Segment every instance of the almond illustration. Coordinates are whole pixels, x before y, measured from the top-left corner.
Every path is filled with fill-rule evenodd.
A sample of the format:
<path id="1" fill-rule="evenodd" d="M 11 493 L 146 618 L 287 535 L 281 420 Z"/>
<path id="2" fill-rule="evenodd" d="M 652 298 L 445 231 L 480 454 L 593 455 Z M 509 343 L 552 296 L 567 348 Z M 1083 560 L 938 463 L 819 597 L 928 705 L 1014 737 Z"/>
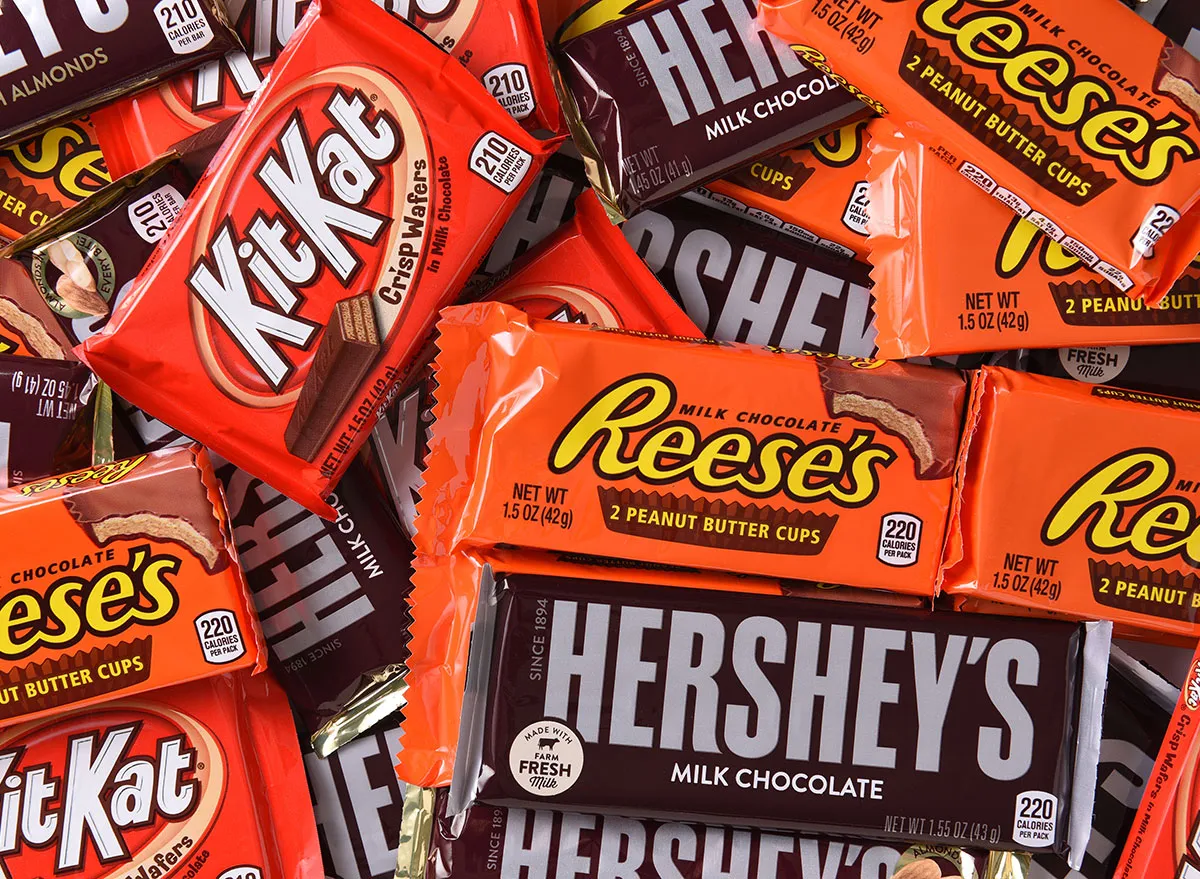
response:
<path id="1" fill-rule="evenodd" d="M 892 879 L 943 879 L 942 869 L 932 860 L 927 858 L 923 858 L 912 862 L 893 874 Z"/>
<path id="2" fill-rule="evenodd" d="M 66 305 L 79 312 L 93 316 L 106 316 L 109 312 L 109 306 L 97 291 L 96 282 L 89 269 L 86 260 L 76 246 L 69 239 L 61 239 L 49 245 L 46 249 L 46 254 L 49 259 L 63 274 L 54 287 L 56 292 Z"/>

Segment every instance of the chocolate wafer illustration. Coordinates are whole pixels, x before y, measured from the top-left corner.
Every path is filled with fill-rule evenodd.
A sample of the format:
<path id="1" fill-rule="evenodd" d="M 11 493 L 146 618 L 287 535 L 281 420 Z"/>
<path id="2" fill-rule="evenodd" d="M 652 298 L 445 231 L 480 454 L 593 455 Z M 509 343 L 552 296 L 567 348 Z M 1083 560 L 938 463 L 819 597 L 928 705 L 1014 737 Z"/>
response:
<path id="1" fill-rule="evenodd" d="M 370 294 L 364 294 L 339 301 L 333 312 L 285 432 L 285 442 L 289 452 L 309 462 L 314 459 L 380 352 L 380 340 Z"/>

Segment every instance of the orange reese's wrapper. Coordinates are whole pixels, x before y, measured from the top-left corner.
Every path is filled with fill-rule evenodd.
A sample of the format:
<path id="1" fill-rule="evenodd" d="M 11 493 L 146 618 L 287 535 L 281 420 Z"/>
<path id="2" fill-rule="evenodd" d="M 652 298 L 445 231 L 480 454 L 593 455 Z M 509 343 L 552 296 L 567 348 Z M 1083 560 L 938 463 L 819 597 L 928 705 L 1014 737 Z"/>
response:
<path id="1" fill-rule="evenodd" d="M 1200 440 L 1200 402 L 985 367 L 976 374 L 966 425 L 940 587 L 947 592 L 1020 607 L 1060 612 L 1076 618 L 1110 619 L 1121 629 L 1164 640 L 1200 636 L 1200 576 L 1200 524 L 1194 504 L 1200 476 L 1193 465 Z"/>
<path id="2" fill-rule="evenodd" d="M 206 453 L 193 447 L 148 454 L 0 490 L 0 575 L 4 586 L 0 603 L 0 725 L 239 669 L 264 669 L 266 654 L 248 592 L 230 542 L 224 503 Z"/>
<path id="3" fill-rule="evenodd" d="M 942 152 L 929 149 L 882 119 L 872 123 L 869 151 L 869 243 L 878 356 L 886 359 L 1008 349 L 1186 342 L 1200 338 L 1200 261 L 1193 262 L 1166 295 L 1154 305 L 1128 296 L 1112 283 L 1087 269 L 1080 259 L 1034 225 L 962 182 Z"/>
<path id="4" fill-rule="evenodd" d="M 884 3 L 843 3 L 832 0 L 760 0 L 765 27 L 790 42 L 804 60 L 827 73 L 914 138 L 931 147 L 939 147 L 965 177 L 1044 230 L 1093 269 L 1134 296 L 1158 302 L 1200 250 L 1200 223 L 1196 223 L 1200 176 L 1200 62 L 1117 1 L 1056 0 L 1019 4 L 1006 0 L 894 0 Z"/>

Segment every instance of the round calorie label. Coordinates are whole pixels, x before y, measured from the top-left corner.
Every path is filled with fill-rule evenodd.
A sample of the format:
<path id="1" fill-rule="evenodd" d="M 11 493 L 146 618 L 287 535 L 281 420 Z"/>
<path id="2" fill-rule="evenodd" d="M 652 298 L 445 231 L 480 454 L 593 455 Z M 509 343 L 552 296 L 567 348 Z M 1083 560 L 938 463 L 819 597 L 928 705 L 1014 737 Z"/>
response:
<path id="1" fill-rule="evenodd" d="M 529 116 L 535 109 L 535 101 L 527 68 L 520 63 L 507 63 L 492 68 L 485 72 L 482 78 L 483 83 L 490 93 L 513 118 L 521 120 Z"/>
<path id="2" fill-rule="evenodd" d="M 537 796 L 551 797 L 564 793 L 577 781 L 584 765 L 582 742 L 571 728 L 555 720 L 543 720 L 529 725 L 515 737 L 510 748 L 510 769 L 514 778 L 523 789 Z"/>
<path id="3" fill-rule="evenodd" d="M 211 42 L 214 36 L 212 26 L 200 0 L 161 0 L 154 8 L 155 18 L 175 55 L 189 55 L 201 50 Z"/>
<path id="4" fill-rule="evenodd" d="M 1012 839 L 1019 846 L 1033 849 L 1050 847 L 1055 843 L 1058 814 L 1058 798 L 1053 794 L 1042 791 L 1024 791 L 1017 796 L 1016 801 Z"/>
<path id="5" fill-rule="evenodd" d="M 235 614 L 228 610 L 213 610 L 200 615 L 195 619 L 195 626 L 205 661 L 211 664 L 221 665 L 235 661 L 245 655 L 246 649 Z"/>

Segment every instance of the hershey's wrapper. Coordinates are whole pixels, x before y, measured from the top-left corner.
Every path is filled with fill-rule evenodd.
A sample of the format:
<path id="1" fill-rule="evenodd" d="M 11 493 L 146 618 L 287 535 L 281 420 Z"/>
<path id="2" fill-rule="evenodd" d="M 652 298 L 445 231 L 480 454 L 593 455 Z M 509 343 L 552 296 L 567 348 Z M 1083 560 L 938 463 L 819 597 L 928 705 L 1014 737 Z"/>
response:
<path id="1" fill-rule="evenodd" d="M 1080 864 L 1090 831 L 1111 625 L 916 611 L 551 577 L 508 575 L 483 586 L 476 625 L 449 811 L 457 815 L 473 803 L 626 813 L 651 818 L 737 824 L 911 843 L 1054 851 Z"/>
<path id="2" fill-rule="evenodd" d="M 1045 375 L 1072 379 L 1089 384 L 1106 385 L 1153 394 L 1200 399 L 1200 373 L 1195 369 L 1200 360 L 1200 344 L 1166 344 L 1141 346 L 1073 347 L 1002 352 L 991 361 L 996 365 Z"/>
<path id="3" fill-rule="evenodd" d="M 52 474 L 64 472 L 85 466 L 90 462 L 91 444 L 89 440 L 87 403 L 94 385 L 87 369 L 80 363 L 0 354 L 0 488 L 30 482 Z"/>
<path id="4" fill-rule="evenodd" d="M 801 349 L 868 358 L 875 352 L 874 314 L 871 307 L 870 267 L 862 262 L 839 258 L 786 234 L 731 215 L 705 201 L 683 196 L 644 210 L 624 223 L 625 237 L 708 338 Z"/>
<path id="5" fill-rule="evenodd" d="M 394 771 L 394 756 L 401 748 L 400 718 L 394 717 L 369 734 L 360 737 L 326 758 L 321 758 L 308 747 L 301 735 L 305 768 L 312 796 L 326 877 L 330 879 L 383 879 L 394 874 L 405 790 Z"/>
<path id="6" fill-rule="evenodd" d="M 15 142 L 43 128 L 174 74 L 220 58 L 241 45 L 219 0 L 187 0 L 178 3 L 161 0 L 125 0 L 101 4 L 93 0 L 56 0 L 38 3 L 13 2 L 4 5 L 3 41 L 0 58 L 0 145 Z"/>
<path id="7" fill-rule="evenodd" d="M 757 21 L 753 0 L 715 4 L 705 0 L 666 0 L 566 41 L 556 52 L 557 81 L 565 112 L 593 184 L 613 217 L 626 217 L 791 144 L 800 143 L 869 115 L 868 110 L 824 73 L 804 64 L 784 42 L 767 36 Z"/>
<path id="8" fill-rule="evenodd" d="M 480 805 L 453 820 L 446 815 L 446 791 L 409 786 L 405 791 L 404 826 L 413 832 L 401 834 L 395 879 L 482 879 L 495 874 L 532 879 L 574 879 L 621 876 L 642 879 L 747 879 L 752 876 L 786 879 L 942 879 L 1025 879 L 1030 856 L 935 845 L 905 845 L 860 841 L 847 841 L 733 827 L 665 822 L 614 815 L 586 814 Z"/>
<path id="9" fill-rule="evenodd" d="M 412 548 L 361 465 L 354 464 L 330 500 L 337 518 L 327 522 L 231 464 L 220 469 L 241 564 L 256 604 L 274 669 L 310 734 L 332 724 L 333 746 L 344 743 L 381 721 L 402 705 L 402 663 L 405 657 L 404 625 Z M 316 744 L 319 753 L 332 751 Z"/>

